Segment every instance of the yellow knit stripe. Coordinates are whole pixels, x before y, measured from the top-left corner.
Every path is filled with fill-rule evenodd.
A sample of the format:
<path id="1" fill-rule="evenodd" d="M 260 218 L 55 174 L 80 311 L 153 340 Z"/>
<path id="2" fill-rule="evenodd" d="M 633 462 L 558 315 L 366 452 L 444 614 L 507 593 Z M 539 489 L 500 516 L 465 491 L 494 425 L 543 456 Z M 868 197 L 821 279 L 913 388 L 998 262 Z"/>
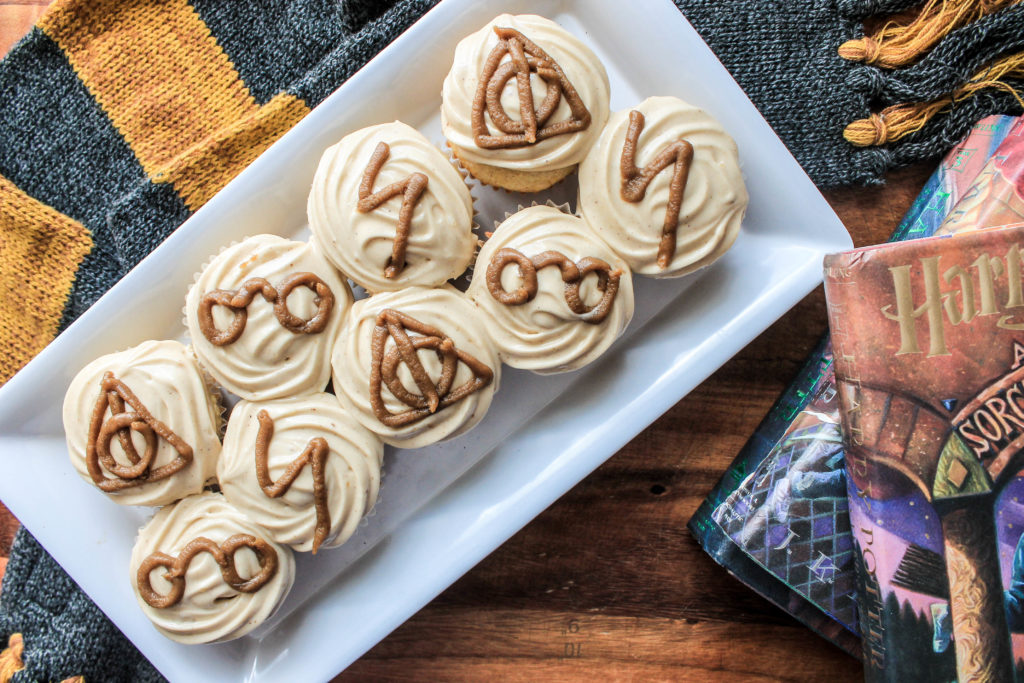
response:
<path id="1" fill-rule="evenodd" d="M 184 0 L 69 0 L 58 4 L 39 21 L 39 27 L 61 47 L 77 74 L 133 150 L 147 174 L 155 178 L 176 157 L 242 117 L 254 114 L 258 106 L 228 59 L 194 9 Z"/>
<path id="2" fill-rule="evenodd" d="M 180 156 L 164 173 L 153 180 L 159 183 L 172 183 L 190 210 L 196 210 L 201 206 L 285 132 L 291 128 L 310 111 L 303 100 L 282 92 L 250 115 L 238 120 Z"/>
<path id="3" fill-rule="evenodd" d="M 227 57 L 195 10 L 184 0 L 64 0 L 43 17 L 38 26 L 62 48 L 76 72 L 135 153 L 146 173 L 156 183 L 171 183 L 190 209 L 196 210 L 268 146 L 310 111 L 302 100 L 283 93 L 260 108 Z"/>
<path id="4" fill-rule="evenodd" d="M 0 652 L 0 683 L 9 683 L 13 675 L 25 667 L 21 658 L 23 650 L 22 634 L 14 633 L 8 638 L 8 646 Z"/>
<path id="5" fill-rule="evenodd" d="M 0 298 L 0 383 L 4 382 L 41 350 L 56 334 L 79 264 L 93 247 L 91 235 L 81 224 L 30 197 L 0 175 L 0 290 L 8 294 Z"/>

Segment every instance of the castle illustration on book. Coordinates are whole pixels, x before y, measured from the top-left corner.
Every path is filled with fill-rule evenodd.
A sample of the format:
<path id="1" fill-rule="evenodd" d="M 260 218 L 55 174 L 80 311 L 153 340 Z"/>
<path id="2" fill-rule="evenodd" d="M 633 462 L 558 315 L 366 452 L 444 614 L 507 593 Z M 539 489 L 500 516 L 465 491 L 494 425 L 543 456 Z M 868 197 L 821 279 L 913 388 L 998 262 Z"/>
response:
<path id="1" fill-rule="evenodd" d="M 1024 655 L 1024 417 L 1024 226 L 861 249 L 825 259 L 825 278 L 841 419 L 858 585 L 859 621 L 867 680 L 1012 681 Z"/>

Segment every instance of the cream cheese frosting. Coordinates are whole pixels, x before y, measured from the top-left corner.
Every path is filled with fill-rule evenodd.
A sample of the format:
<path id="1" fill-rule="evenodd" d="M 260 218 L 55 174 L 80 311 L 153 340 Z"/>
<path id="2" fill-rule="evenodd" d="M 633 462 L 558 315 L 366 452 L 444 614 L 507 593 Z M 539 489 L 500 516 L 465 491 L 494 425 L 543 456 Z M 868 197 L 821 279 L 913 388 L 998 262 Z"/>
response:
<path id="1" fill-rule="evenodd" d="M 291 549 L 269 539 L 267 533 L 226 500 L 222 494 L 207 492 L 163 508 L 139 531 L 130 561 L 131 584 L 140 608 L 162 634 L 180 643 L 196 644 L 231 640 L 245 635 L 272 615 L 284 600 L 293 583 L 295 570 Z M 189 562 L 186 547 L 198 540 L 206 546 L 224 552 L 225 568 L 230 572 L 232 567 L 241 581 L 250 580 L 249 592 L 236 589 L 227 581 L 224 572 L 210 551 L 194 551 Z M 173 602 L 175 586 L 169 578 L 176 560 L 182 565 L 180 578 L 172 578 L 183 591 L 178 601 L 169 606 L 155 606 L 149 602 Z M 163 555 L 149 560 L 150 572 L 140 572 L 140 566 L 155 554 Z M 262 562 L 252 546 L 257 543 L 266 555 Z M 229 551 L 234 542 L 240 546 L 233 554 Z M 239 544 L 238 535 L 249 537 Z M 149 587 L 153 594 L 147 599 Z"/>
<path id="2" fill-rule="evenodd" d="M 220 404 L 188 349 L 177 341 L 147 341 L 130 349 L 100 357 L 85 366 L 71 382 L 63 404 L 63 419 L 70 459 L 77 472 L 88 482 L 99 487 L 116 502 L 131 505 L 162 505 L 201 491 L 205 483 L 214 476 L 221 447 L 219 435 L 221 409 Z M 112 462 L 102 457 L 105 452 L 112 457 Z"/>
<path id="3" fill-rule="evenodd" d="M 579 210 L 602 239 L 629 263 L 635 273 L 657 277 L 680 276 L 710 264 L 730 249 L 738 234 L 748 201 L 748 196 L 740 170 L 736 144 L 717 121 L 705 112 L 674 97 L 652 97 L 634 107 L 614 113 L 579 169 Z M 653 177 L 643 199 L 635 203 L 623 200 L 621 159 L 633 109 L 644 116 L 644 125 L 637 142 L 636 166 L 645 167 L 666 147 L 681 139 L 692 144 L 693 155 L 682 198 L 673 257 L 665 269 L 658 265 L 658 253 L 669 202 L 673 172 L 669 167 Z"/>
<path id="4" fill-rule="evenodd" d="M 330 352 L 353 298 L 347 284 L 312 244 L 288 240 L 274 235 L 257 235 L 227 248 L 212 259 L 196 280 L 186 297 L 185 316 L 193 346 L 200 361 L 221 385 L 233 393 L 250 400 L 263 400 L 324 390 L 330 377 Z M 212 328 L 204 330 L 202 305 L 204 298 L 219 292 L 237 294 L 243 284 L 261 278 L 272 290 L 254 291 L 247 305 L 232 308 L 219 302 L 211 306 Z M 321 284 L 295 285 L 287 295 L 290 279 L 309 272 L 328 289 L 333 303 L 328 307 L 314 290 Z M 320 314 L 318 306 L 326 309 L 321 330 L 305 333 L 285 326 L 290 314 L 292 327 L 299 330 L 305 321 L 315 321 Z M 209 337 L 228 336 L 228 342 L 218 346 Z M 285 308 L 274 303 L 275 294 L 286 303 Z M 245 327 L 238 334 L 237 325 L 241 318 Z"/>
<path id="5" fill-rule="evenodd" d="M 466 37 L 457 45 L 453 65 L 443 84 L 441 117 L 444 136 L 457 150 L 461 159 L 518 171 L 543 171 L 566 168 L 581 162 L 607 120 L 609 111 L 609 81 L 603 65 L 588 46 L 553 21 L 539 16 L 502 14 L 474 33 Z M 489 56 L 499 41 L 494 27 L 515 29 L 542 49 L 558 64 L 590 113 L 591 120 L 587 128 L 578 132 L 556 135 L 529 145 L 513 148 L 485 149 L 476 144 L 472 121 L 474 99 Z M 522 122 L 516 78 L 511 78 L 501 91 L 500 102 L 506 114 L 515 122 Z M 548 89 L 544 80 L 534 72 L 529 76 L 535 110 L 540 109 Z M 573 114 L 563 92 L 561 100 L 548 120 L 554 122 L 569 120 Z M 492 133 L 497 131 L 488 113 L 483 117 Z M 501 62 L 510 61 L 507 54 Z"/>
<path id="6" fill-rule="evenodd" d="M 362 424 L 388 444 L 404 448 L 418 448 L 468 431 L 483 418 L 500 383 L 500 361 L 481 314 L 467 297 L 451 287 L 433 289 L 415 288 L 377 295 L 355 303 L 332 355 L 334 387 L 343 406 Z M 445 382 L 445 366 L 455 373 Z M 417 371 L 421 365 L 424 374 L 417 382 Z M 405 337 L 408 345 L 397 344 Z"/>
<path id="7" fill-rule="evenodd" d="M 325 152 L 317 169 L 307 207 L 310 224 L 314 238 L 330 261 L 355 282 L 371 292 L 391 291 L 411 286 L 438 286 L 464 272 L 476 251 L 477 239 L 472 232 L 473 200 L 462 176 L 449 159 L 418 131 L 403 123 L 397 121 L 361 129 L 348 135 Z M 405 199 L 401 192 L 370 210 L 360 211 L 360 186 L 372 157 L 381 142 L 388 146 L 387 158 L 377 173 L 371 188 L 374 193 L 419 173 L 426 177 L 426 187 L 415 200 L 405 246 L 404 265 L 392 278 L 385 275 L 391 261 Z"/>
<path id="8" fill-rule="evenodd" d="M 346 541 L 375 503 L 380 483 L 383 443 L 344 410 L 336 397 L 327 392 L 265 402 L 239 402 L 232 412 L 218 469 L 218 479 L 225 497 L 238 509 L 267 530 L 273 540 L 303 551 L 337 547 Z M 322 456 L 309 456 L 319 439 L 327 442 Z M 258 472 L 260 456 L 266 464 L 266 477 L 262 485 Z M 316 490 L 323 486 L 322 509 Z M 302 466 L 292 480 L 297 459 Z M 313 461 L 322 457 L 322 467 Z M 322 525 L 322 536 L 315 540 Z"/>
<path id="9" fill-rule="evenodd" d="M 634 300 L 629 266 L 597 238 L 581 218 L 569 215 L 551 206 L 534 206 L 513 214 L 497 227 L 482 249 L 467 293 L 492 321 L 489 328 L 502 360 L 510 366 L 545 373 L 563 372 L 580 368 L 600 356 L 624 330 L 632 317 Z M 536 275 L 536 294 L 531 299 L 514 305 L 502 303 L 491 290 L 487 277 L 492 272 L 500 278 L 500 292 L 514 293 L 525 284 L 523 267 L 510 262 L 501 269 L 501 255 L 512 248 L 528 259 L 537 260 L 538 255 L 554 252 L 562 255 L 578 269 L 589 264 L 598 270 L 590 273 L 581 272 L 564 281 L 562 269 L 555 262 L 537 269 L 532 263 L 526 268 Z M 579 296 L 588 313 L 573 313 L 566 296 L 566 287 L 579 283 Z M 607 310 L 597 322 L 589 321 L 609 287 L 614 288 Z M 600 271 L 613 276 L 603 290 L 598 287 Z"/>

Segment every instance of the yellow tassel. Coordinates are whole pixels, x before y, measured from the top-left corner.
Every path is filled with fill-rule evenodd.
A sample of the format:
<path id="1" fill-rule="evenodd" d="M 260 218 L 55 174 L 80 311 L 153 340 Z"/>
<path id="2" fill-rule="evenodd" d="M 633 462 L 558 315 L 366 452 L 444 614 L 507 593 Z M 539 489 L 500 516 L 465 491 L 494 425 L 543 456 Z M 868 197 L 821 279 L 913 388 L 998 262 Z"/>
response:
<path id="1" fill-rule="evenodd" d="M 8 647 L 0 651 L 0 683 L 9 683 L 14 674 L 23 669 L 24 665 L 22 661 L 23 644 L 22 635 L 18 633 L 14 633 L 9 638 L 8 643 Z"/>
<path id="2" fill-rule="evenodd" d="M 973 78 L 952 93 L 927 103 L 905 103 L 887 107 L 880 112 L 871 114 L 868 118 L 855 121 L 846 126 L 843 135 L 848 142 L 859 147 L 876 146 L 897 140 L 922 129 L 935 115 L 948 109 L 954 102 L 964 100 L 987 88 L 1002 90 L 1010 93 L 1024 108 L 1024 99 L 1013 87 L 1004 81 L 1009 78 L 1024 79 L 1024 51 L 1002 59 L 976 74 Z"/>
<path id="3" fill-rule="evenodd" d="M 1024 0 L 928 0 L 921 8 L 918 14 L 909 22 L 889 21 L 873 33 L 862 38 L 848 41 L 838 48 L 839 55 L 845 59 L 889 69 L 898 68 L 912 63 L 929 50 L 953 30 L 1005 7 L 1020 3 Z"/>

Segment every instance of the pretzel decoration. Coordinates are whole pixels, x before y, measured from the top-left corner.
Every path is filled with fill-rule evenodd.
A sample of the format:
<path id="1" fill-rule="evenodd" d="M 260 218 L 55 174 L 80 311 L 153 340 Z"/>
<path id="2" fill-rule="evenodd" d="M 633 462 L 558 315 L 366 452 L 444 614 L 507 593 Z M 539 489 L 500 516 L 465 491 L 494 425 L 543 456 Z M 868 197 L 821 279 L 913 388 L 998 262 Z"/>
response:
<path id="1" fill-rule="evenodd" d="M 471 355 L 455 348 L 454 341 L 435 328 L 393 309 L 385 309 L 377 317 L 372 340 L 372 355 L 370 379 L 370 402 L 378 421 L 390 427 L 400 427 L 416 422 L 458 402 L 490 384 L 494 372 L 486 365 Z M 442 363 L 442 372 L 437 384 L 433 382 L 417 355 L 418 349 L 433 349 Z M 391 413 L 387 408 L 381 393 L 385 385 L 395 397 L 410 408 L 400 413 Z M 404 362 L 421 394 L 414 394 L 405 388 L 397 372 L 399 363 Z M 474 378 L 453 389 L 452 384 L 460 361 L 472 371 Z M 394 347 L 385 353 L 386 342 L 389 336 L 395 341 Z M 409 337 L 409 331 L 423 336 Z"/>
<path id="2" fill-rule="evenodd" d="M 537 271 L 548 266 L 557 266 L 561 272 L 564 288 L 564 298 L 571 311 L 579 316 L 580 321 L 591 324 L 600 324 L 610 312 L 617 292 L 622 271 L 611 267 L 606 261 L 593 257 L 586 257 L 575 263 L 559 251 L 549 250 L 528 258 L 521 252 L 512 248 L 503 248 L 494 253 L 486 273 L 486 281 L 489 292 L 500 303 L 511 306 L 517 306 L 531 301 L 538 292 Z M 596 273 L 598 278 L 597 286 L 603 297 L 594 306 L 588 306 L 583 302 L 580 292 L 582 281 L 590 273 Z M 520 288 L 512 292 L 507 291 L 502 284 L 501 277 L 506 267 L 513 263 L 518 265 L 523 282 Z"/>
<path id="3" fill-rule="evenodd" d="M 260 295 L 269 303 L 273 304 L 276 317 L 281 325 L 295 334 L 315 334 L 323 331 L 327 326 L 334 303 L 334 296 L 328 285 L 312 272 L 299 272 L 286 276 L 276 289 L 265 279 L 260 277 L 246 280 L 238 290 L 215 290 L 204 294 L 199 304 L 198 317 L 199 327 L 206 339 L 216 346 L 230 345 L 239 339 L 244 331 L 247 321 L 247 308 L 256 296 Z M 291 313 L 287 301 L 288 297 L 296 287 L 306 287 L 315 293 L 314 304 L 318 307 L 316 312 L 310 319 L 303 319 Z M 226 330 L 217 329 L 212 312 L 215 305 L 223 306 L 232 310 L 234 317 Z"/>
<path id="4" fill-rule="evenodd" d="M 471 119 L 475 143 L 483 149 L 495 149 L 524 147 L 554 136 L 582 131 L 590 127 L 591 115 L 575 88 L 555 60 L 523 34 L 513 28 L 493 27 L 499 40 L 486 60 L 473 101 Z M 520 121 L 513 120 L 506 112 L 501 102 L 501 94 L 507 82 L 515 76 L 519 99 Z M 546 84 L 547 90 L 540 107 L 535 110 L 531 79 L 531 73 L 537 74 Z M 570 109 L 570 117 L 561 121 L 549 123 L 549 119 L 559 106 L 563 94 Z M 492 136 L 485 118 L 485 110 L 492 123 L 504 134 Z M 507 54 L 511 60 L 501 62 Z"/>
<path id="5" fill-rule="evenodd" d="M 640 202 L 645 196 L 648 186 L 661 171 L 675 164 L 669 188 L 669 199 L 659 247 L 657 263 L 660 268 L 667 268 L 674 257 L 679 216 L 694 153 L 693 146 L 686 140 L 680 139 L 663 148 L 650 164 L 641 169 L 636 166 L 635 157 L 639 137 L 645 126 L 645 118 L 641 112 L 632 109 L 629 116 L 629 123 L 621 156 L 620 169 L 622 178 L 621 196 L 624 201 L 635 203 Z"/>
<path id="6" fill-rule="evenodd" d="M 256 414 L 259 424 L 255 452 L 255 465 L 258 483 L 263 493 L 270 498 L 279 498 L 287 492 L 306 465 L 310 465 L 313 478 L 314 505 L 316 514 L 316 523 L 314 533 L 312 551 L 315 555 L 330 531 L 331 521 L 327 498 L 327 489 L 325 479 L 325 463 L 330 451 L 328 443 L 324 437 L 316 437 L 310 440 L 304 450 L 288 466 L 277 482 L 271 479 L 268 466 L 269 446 L 274 433 L 274 421 L 265 409 Z"/>
<path id="7" fill-rule="evenodd" d="M 139 566 L 136 579 L 140 595 L 147 604 L 156 609 L 168 608 L 177 604 L 183 597 L 186 585 L 185 577 L 192 560 L 202 552 L 210 553 L 219 566 L 224 582 L 241 593 L 255 593 L 270 581 L 276 573 L 278 562 L 277 551 L 263 539 L 247 534 L 234 534 L 219 545 L 206 537 L 198 537 L 187 544 L 176 558 L 162 552 L 155 552 L 146 557 Z M 249 579 L 240 578 L 235 565 L 235 553 L 243 547 L 251 549 L 258 557 L 260 571 Z M 159 566 L 169 570 L 163 575 L 171 584 L 171 590 L 165 595 L 160 594 L 152 586 L 149 574 Z"/>
<path id="8" fill-rule="evenodd" d="M 131 390 L 111 372 L 106 371 L 101 382 L 101 390 L 92 413 L 86 450 L 86 465 L 92 481 L 103 491 L 111 493 L 170 477 L 190 464 L 193 459 L 193 449 L 165 424 L 154 417 Z M 170 463 L 151 469 L 156 457 L 160 438 L 168 442 L 178 453 L 177 457 Z M 110 449 L 111 442 L 116 434 L 124 454 L 131 464 L 122 466 L 115 459 Z M 132 440 L 132 432 L 140 433 L 145 441 L 145 452 L 140 456 Z M 113 478 L 107 477 L 103 471 L 113 474 Z M 108 408 L 111 416 L 104 420 Z M 126 412 L 126 403 L 132 410 Z"/>
<path id="9" fill-rule="evenodd" d="M 373 185 L 381 168 L 390 156 L 390 147 L 386 142 L 379 142 L 364 172 L 358 192 L 359 200 L 357 206 L 358 212 L 367 213 L 376 209 L 382 204 L 398 194 L 403 196 L 391 256 L 384 272 L 385 277 L 390 279 L 398 276 L 405 267 L 405 256 L 413 213 L 429 182 L 428 176 L 419 172 L 414 172 L 401 181 L 392 183 L 376 192 L 372 191 Z"/>

